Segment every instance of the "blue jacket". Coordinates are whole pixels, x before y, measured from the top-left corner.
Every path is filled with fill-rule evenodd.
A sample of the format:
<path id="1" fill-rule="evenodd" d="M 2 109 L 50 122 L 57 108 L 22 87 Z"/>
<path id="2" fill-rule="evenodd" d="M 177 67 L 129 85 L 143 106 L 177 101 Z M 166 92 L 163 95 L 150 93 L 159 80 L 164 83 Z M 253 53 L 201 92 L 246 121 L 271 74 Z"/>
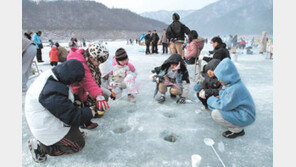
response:
<path id="1" fill-rule="evenodd" d="M 36 45 L 35 44 L 36 49 L 39 49 L 39 46 L 37 45 L 42 44 L 42 42 L 39 35 L 38 36 L 36 32 L 33 36 L 33 40 Z"/>
<path id="2" fill-rule="evenodd" d="M 206 101 L 209 106 L 209 108 L 213 108 L 219 110 L 223 118 L 227 121 L 233 124 L 241 127 L 249 125 L 255 121 L 255 105 L 251 96 L 249 92 L 241 80 L 238 72 L 234 64 L 229 58 L 224 58 L 219 64 L 214 71 L 215 76 L 221 81 L 228 85 L 223 86 L 219 93 L 219 98 L 212 96 Z"/>

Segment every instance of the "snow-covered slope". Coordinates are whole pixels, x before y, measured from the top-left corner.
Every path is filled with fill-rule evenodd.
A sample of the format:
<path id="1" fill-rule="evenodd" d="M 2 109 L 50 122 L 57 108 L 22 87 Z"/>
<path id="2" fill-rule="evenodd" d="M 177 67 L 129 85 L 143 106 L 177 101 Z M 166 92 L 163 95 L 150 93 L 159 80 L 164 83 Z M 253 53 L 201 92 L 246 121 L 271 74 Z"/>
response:
<path id="1" fill-rule="evenodd" d="M 209 111 L 200 110 L 202 103 L 198 103 L 178 105 L 167 94 L 167 101 L 163 104 L 159 104 L 153 99 L 153 95 L 155 84 L 149 81 L 148 77 L 155 66 L 159 66 L 170 55 L 144 55 L 145 46 L 131 45 L 126 45 L 126 41 L 108 42 L 107 48 L 110 50 L 110 55 L 113 57 L 117 48 L 122 47 L 126 49 L 131 63 L 135 65 L 138 74 L 136 80 L 137 83 L 143 82 L 138 95 L 136 95 L 137 101 L 136 105 L 128 102 L 126 97 L 116 102 L 110 101 L 110 109 L 103 118 L 92 120 L 100 125 L 94 130 L 87 130 L 86 144 L 82 151 L 76 154 L 53 157 L 48 156 L 47 162 L 40 164 L 35 163 L 32 159 L 27 146 L 28 139 L 32 137 L 25 118 L 24 111 L 22 111 L 22 160 L 23 166 L 29 167 L 33 166 L 78 167 L 85 166 L 92 167 L 157 167 L 191 167 L 191 154 L 199 154 L 202 158 L 200 167 L 210 166 L 211 167 L 222 166 L 212 149 L 203 142 L 204 138 L 212 138 L 215 142 L 214 146 L 226 166 L 231 167 L 237 167 L 248 166 L 253 167 L 272 166 L 273 162 L 273 61 L 265 59 L 265 55 L 258 55 L 258 48 L 254 49 L 255 55 L 247 55 L 243 54 L 239 55 L 236 65 L 239 71 L 241 78 L 252 95 L 256 105 L 256 122 L 245 129 L 247 135 L 234 139 L 227 139 L 222 137 L 221 133 L 226 130 L 212 120 Z M 43 71 L 50 68 L 48 57 L 49 47 L 45 46 L 43 53 L 44 64 L 38 65 Z M 165 136 L 172 134 L 176 136 L 176 142 L 169 142 L 164 140 Z M 189 98 L 193 100 L 195 99 L 193 88 L 194 83 L 191 79 L 191 90 Z M 211 44 L 208 43 L 205 47 L 204 52 L 212 49 Z M 192 78 L 194 66 L 188 66 L 189 72 Z M 117 133 L 121 127 L 122 133 Z M 25 94 L 23 95 L 23 107 L 24 103 Z M 29 81 L 31 83 L 34 78 Z M 197 114 L 195 110 L 199 111 Z"/>

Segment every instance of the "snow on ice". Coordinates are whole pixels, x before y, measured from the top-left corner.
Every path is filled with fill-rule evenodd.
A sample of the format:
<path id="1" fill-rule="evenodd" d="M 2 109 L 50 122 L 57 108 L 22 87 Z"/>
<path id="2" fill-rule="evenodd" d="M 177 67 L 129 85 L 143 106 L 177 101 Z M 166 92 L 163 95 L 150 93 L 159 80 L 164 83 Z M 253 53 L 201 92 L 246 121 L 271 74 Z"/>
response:
<path id="1" fill-rule="evenodd" d="M 191 156 L 196 153 L 202 157 L 200 166 L 222 166 L 211 147 L 204 144 L 204 138 L 212 138 L 215 142 L 214 147 L 218 152 L 226 166 L 272 166 L 273 162 L 273 61 L 265 58 L 265 55 L 258 55 L 259 49 L 254 49 L 254 55 L 247 55 L 242 53 L 238 56 L 238 60 L 235 64 L 239 70 L 240 76 L 252 95 L 256 105 L 256 121 L 251 125 L 245 128 L 246 135 L 233 139 L 226 139 L 221 135 L 226 129 L 217 124 L 211 119 L 210 112 L 201 109 L 202 104 L 196 101 L 193 88 L 194 84 L 193 80 L 194 66 L 188 66 L 191 82 L 191 91 L 189 97 L 193 102 L 188 104 L 176 104 L 175 100 L 170 98 L 167 93 L 167 101 L 163 104 L 159 104 L 153 98 L 155 84 L 149 80 L 149 76 L 153 68 L 162 64 L 162 62 L 170 56 L 161 54 L 147 55 L 144 54 L 145 46 L 133 45 L 126 45 L 126 41 L 116 41 L 112 42 L 108 42 L 107 47 L 110 52 L 110 58 L 114 56 L 116 50 L 120 47 L 125 48 L 129 57 L 131 63 L 135 66 L 137 73 L 136 83 L 144 82 L 139 89 L 139 94 L 135 95 L 138 101 L 134 104 L 127 101 L 127 96 L 116 102 L 110 100 L 110 110 L 100 119 L 92 119 L 100 125 L 95 129 L 91 130 L 87 130 L 86 144 L 82 151 L 76 154 L 53 157 L 48 156 L 47 160 L 42 164 L 38 164 L 33 161 L 28 148 L 27 142 L 32 136 L 25 118 L 24 109 L 22 112 L 22 160 L 23 166 L 69 166 L 73 167 L 88 166 L 100 166 L 104 167 L 111 166 L 118 167 L 159 166 L 170 167 L 174 166 L 187 167 L 191 167 Z M 50 49 L 47 45 L 43 50 L 43 57 L 44 63 L 39 64 L 39 68 L 43 71 L 50 69 L 48 53 Z M 208 44 L 204 47 L 204 52 L 212 49 L 212 45 Z M 33 76 L 27 84 L 31 84 L 35 78 Z M 24 106 L 25 93 L 23 94 L 23 110 Z M 66 46 L 66 43 L 60 44 Z M 158 51 L 161 52 L 161 46 Z"/>

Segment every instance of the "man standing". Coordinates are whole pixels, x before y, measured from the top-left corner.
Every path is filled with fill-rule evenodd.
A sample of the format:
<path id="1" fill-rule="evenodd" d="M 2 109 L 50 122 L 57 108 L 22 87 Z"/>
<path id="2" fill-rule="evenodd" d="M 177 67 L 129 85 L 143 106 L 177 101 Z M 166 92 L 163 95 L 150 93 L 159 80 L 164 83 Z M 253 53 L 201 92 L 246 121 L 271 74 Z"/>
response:
<path id="1" fill-rule="evenodd" d="M 151 41 L 151 34 L 150 36 L 151 32 L 149 29 L 148 34 L 146 34 L 145 38 L 146 52 L 144 53 L 149 54 L 150 54 L 150 49 L 149 49 Z"/>
<path id="2" fill-rule="evenodd" d="M 152 39 L 152 53 L 154 53 L 158 54 L 158 50 L 157 46 L 159 39 L 159 37 L 156 31 L 157 30 L 153 30 Z"/>
<path id="3" fill-rule="evenodd" d="M 170 54 L 174 54 L 177 53 L 184 57 L 182 46 L 184 42 L 185 36 L 185 34 L 189 35 L 190 30 L 189 28 L 179 21 L 180 20 L 180 16 L 176 13 L 174 13 L 172 17 L 173 18 L 173 22 L 168 26 L 167 30 L 166 35 L 170 42 L 169 46 L 170 48 Z"/>
<path id="4" fill-rule="evenodd" d="M 42 59 L 42 54 L 41 49 L 43 49 L 43 45 L 41 40 L 40 37 L 42 33 L 43 32 L 39 31 L 38 32 L 34 34 L 33 38 L 35 45 L 35 46 L 37 50 L 37 61 L 40 62 L 44 62 Z"/>
<path id="5" fill-rule="evenodd" d="M 22 92 L 26 92 L 28 88 L 27 86 L 27 82 L 29 77 L 32 64 L 33 60 L 36 55 L 36 50 L 33 41 L 30 40 L 23 36 L 22 39 Z"/>
<path id="6" fill-rule="evenodd" d="M 166 36 L 166 29 L 163 29 L 163 34 L 161 38 L 162 47 L 163 53 L 164 55 L 166 53 L 167 55 L 168 51 L 168 45 L 169 41 L 167 37 Z"/>

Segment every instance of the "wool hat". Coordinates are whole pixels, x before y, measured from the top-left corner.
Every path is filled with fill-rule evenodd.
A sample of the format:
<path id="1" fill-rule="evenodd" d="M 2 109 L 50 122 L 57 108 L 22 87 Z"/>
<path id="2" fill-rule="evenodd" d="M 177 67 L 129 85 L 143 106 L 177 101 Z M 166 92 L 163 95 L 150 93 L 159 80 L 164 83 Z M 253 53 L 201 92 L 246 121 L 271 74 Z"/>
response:
<path id="1" fill-rule="evenodd" d="M 116 61 L 120 61 L 124 60 L 128 58 L 128 56 L 126 52 L 123 48 L 120 48 L 116 50 L 115 55 Z"/>

